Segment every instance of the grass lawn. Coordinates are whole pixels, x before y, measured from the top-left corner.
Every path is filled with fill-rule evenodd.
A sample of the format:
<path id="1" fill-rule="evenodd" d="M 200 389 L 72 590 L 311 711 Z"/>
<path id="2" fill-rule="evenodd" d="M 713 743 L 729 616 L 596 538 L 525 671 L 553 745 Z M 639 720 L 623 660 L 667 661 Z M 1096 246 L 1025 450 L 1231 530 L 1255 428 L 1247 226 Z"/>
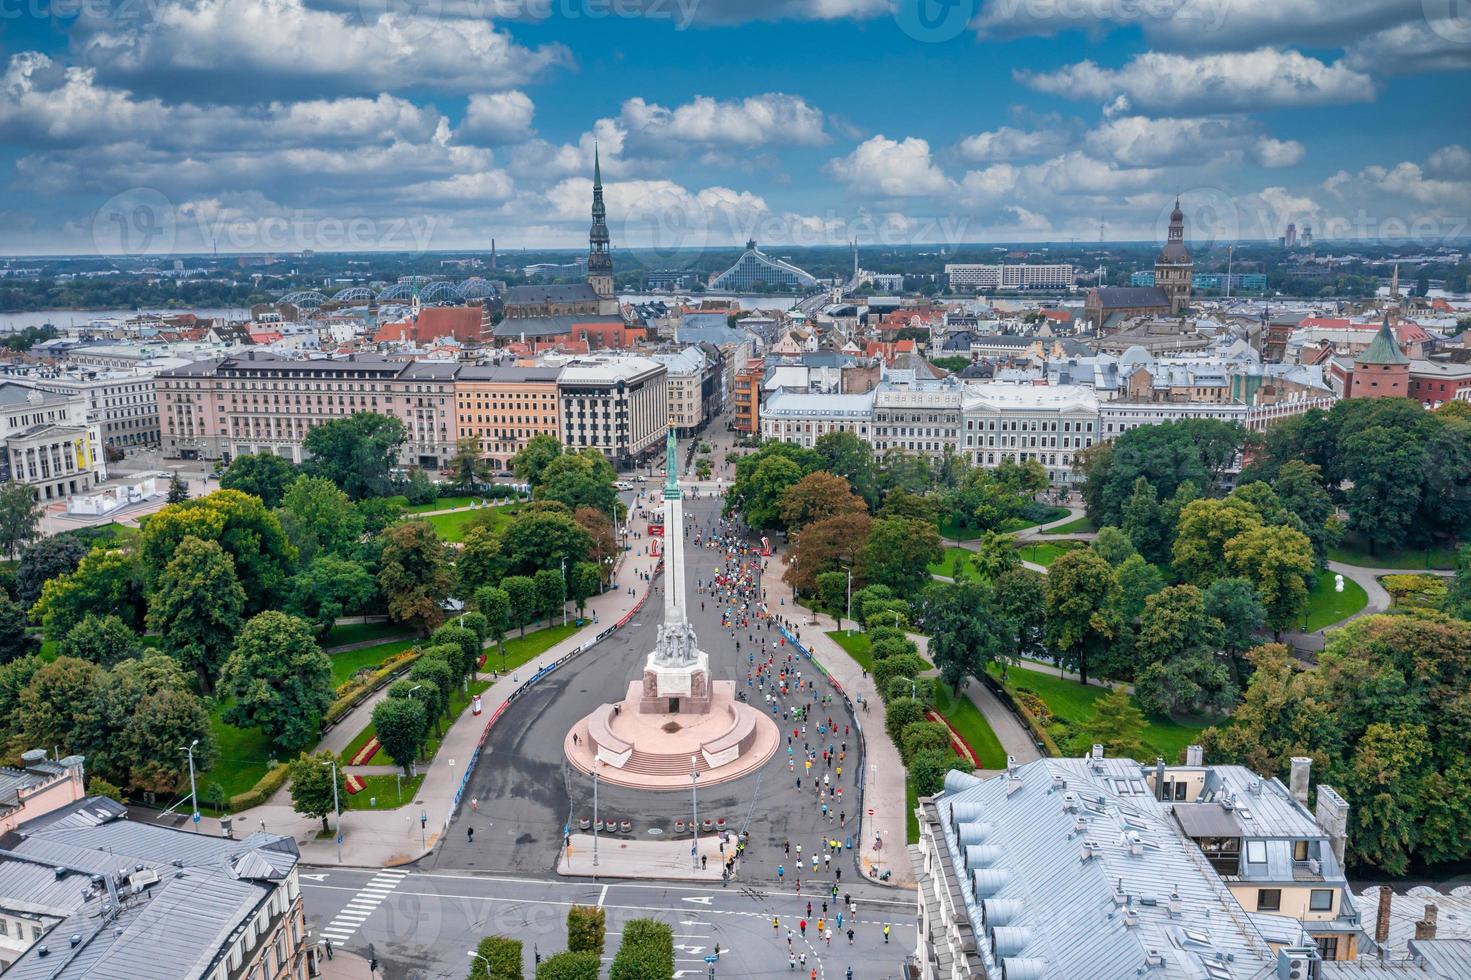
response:
<path id="1" fill-rule="evenodd" d="M 981 769 L 1004 769 L 1006 764 L 1006 754 L 993 731 L 976 706 L 964 693 L 957 697 L 952 694 L 948 685 L 938 682 L 935 686 L 935 708 L 971 746 L 978 756 Z"/>
<path id="2" fill-rule="evenodd" d="M 416 776 L 399 778 L 394 775 L 373 775 L 361 777 L 366 787 L 357 794 L 350 795 L 341 801 L 345 810 L 389 809 L 413 803 L 424 778 L 424 772 Z M 370 805 L 370 800 L 376 800 L 376 806 Z"/>
<path id="3" fill-rule="evenodd" d="M 1029 543 L 1018 547 L 1019 552 L 1024 560 L 1043 566 L 1048 567 L 1066 552 L 1085 546 L 1082 542 L 1068 541 Z"/>
<path id="4" fill-rule="evenodd" d="M 1364 589 L 1356 582 L 1348 577 L 1344 577 L 1344 589 L 1342 593 L 1335 591 L 1335 572 L 1324 570 L 1319 572 L 1315 583 L 1309 592 L 1308 604 L 1305 613 L 1305 631 L 1315 631 L 1334 624 L 1362 610 L 1367 604 L 1367 596 Z"/>
<path id="5" fill-rule="evenodd" d="M 1457 547 L 1442 545 L 1427 549 L 1404 549 L 1380 548 L 1377 553 L 1371 554 L 1367 546 L 1352 536 L 1346 536 L 1339 546 L 1327 549 L 1327 557 L 1331 560 L 1366 567 L 1402 569 L 1455 569 Z"/>
<path id="6" fill-rule="evenodd" d="M 403 639 L 328 655 L 332 663 L 332 682 L 335 688 L 353 676 L 358 670 L 379 665 L 390 656 L 412 647 L 416 641 L 412 639 Z"/>
<path id="7" fill-rule="evenodd" d="M 243 729 L 225 722 L 223 716 L 228 704 L 221 702 L 210 713 L 210 723 L 217 750 L 216 760 L 211 769 L 200 774 L 197 781 L 201 798 L 208 799 L 207 788 L 211 783 L 218 783 L 223 787 L 226 798 L 248 791 L 269 770 L 269 762 L 278 755 L 260 728 Z"/>
<path id="8" fill-rule="evenodd" d="M 469 683 L 467 692 L 463 689 L 457 688 L 451 700 L 448 717 L 441 722 L 441 730 L 446 733 L 452 724 L 458 720 L 470 704 L 473 696 L 484 693 L 491 685 L 491 680 L 476 680 Z M 348 765 L 351 759 L 375 734 L 374 726 L 370 723 L 362 729 L 339 755 L 339 764 Z M 442 735 L 431 734 L 425 745 L 423 760 L 417 764 L 423 770 L 433 759 L 442 741 Z M 368 765 L 393 765 L 395 761 L 380 749 Z M 392 785 L 392 776 L 387 778 Z"/>
<path id="9" fill-rule="evenodd" d="M 470 504 L 484 498 L 462 496 L 442 497 L 428 504 L 409 505 L 403 494 L 385 498 L 390 503 L 397 504 L 407 515 L 439 510 L 446 510 L 470 506 Z"/>
<path id="10" fill-rule="evenodd" d="M 529 632 L 524 638 L 513 632 L 505 640 L 505 656 L 504 661 L 494 643 L 486 648 L 487 656 L 485 668 L 501 670 L 504 662 L 504 670 L 514 669 L 528 662 L 581 629 L 573 619 L 565 626 L 559 623 L 551 626 Z"/>
<path id="11" fill-rule="evenodd" d="M 373 725 L 370 723 L 361 731 L 354 738 L 345 749 L 340 752 L 338 761 L 342 765 L 349 765 L 354 756 L 373 738 L 375 733 Z M 379 764 L 382 753 L 381 749 L 368 764 Z"/>
<path id="12" fill-rule="evenodd" d="M 854 632 L 851 636 L 844 630 L 834 630 L 826 634 L 843 649 L 866 671 L 872 671 L 872 656 L 870 650 L 870 642 L 867 634 L 862 632 Z M 930 661 L 922 654 L 918 654 L 928 665 Z"/>
<path id="13" fill-rule="evenodd" d="M 978 529 L 962 527 L 951 518 L 944 518 L 939 525 L 939 532 L 943 539 L 962 541 L 977 540 L 981 533 Z"/>
<path id="14" fill-rule="evenodd" d="M 374 640 L 386 640 L 390 638 L 402 638 L 412 632 L 410 628 L 400 623 L 386 622 L 370 622 L 368 623 L 357 623 L 339 624 L 333 627 L 321 642 L 321 646 L 326 649 Z"/>
<path id="15" fill-rule="evenodd" d="M 1083 517 L 1075 520 L 1040 532 L 1045 535 L 1054 535 L 1088 533 L 1097 532 L 1097 528 L 1089 518 Z"/>
<path id="16" fill-rule="evenodd" d="M 490 527 L 495 527 L 518 509 L 518 505 L 513 504 L 489 508 L 464 509 L 442 514 L 436 514 L 423 518 L 433 526 L 439 537 L 446 541 L 455 542 L 463 540 L 464 535 L 471 525 L 480 521 L 488 521 Z"/>
<path id="17" fill-rule="evenodd" d="M 1092 717 L 1094 703 L 1107 692 L 1102 686 L 1084 685 L 1072 680 L 1028 668 L 1011 667 L 1006 681 L 1008 688 L 1028 688 L 1044 700 L 1055 714 L 1068 723 L 1077 724 Z M 1195 740 L 1208 723 L 1148 717 L 1143 739 L 1150 749 L 1170 763 L 1177 761 L 1183 748 Z M 1054 737 L 1061 733 L 1054 731 Z"/>
<path id="18" fill-rule="evenodd" d="M 949 546 L 944 549 L 944 553 L 940 562 L 929 565 L 929 571 L 931 575 L 939 575 L 947 577 L 955 577 L 955 562 L 958 557 L 963 563 L 959 580 L 974 580 L 979 578 L 978 574 L 970 560 L 975 552 L 956 546 Z"/>
<path id="19" fill-rule="evenodd" d="M 1027 517 L 1021 516 L 1011 518 L 1002 524 L 1000 531 L 1005 532 L 1015 532 L 1060 519 L 1069 513 L 1068 508 L 1060 506 L 1048 506 L 1045 513 L 1040 520 L 1033 520 Z"/>

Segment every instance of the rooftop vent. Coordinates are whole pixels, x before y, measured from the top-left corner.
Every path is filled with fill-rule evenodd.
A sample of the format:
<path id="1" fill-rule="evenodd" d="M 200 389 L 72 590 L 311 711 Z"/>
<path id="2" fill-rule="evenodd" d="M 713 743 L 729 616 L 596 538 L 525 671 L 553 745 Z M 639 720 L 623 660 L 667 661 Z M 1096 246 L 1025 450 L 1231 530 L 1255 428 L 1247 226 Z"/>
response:
<path id="1" fill-rule="evenodd" d="M 1081 815 L 1075 817 L 1073 829 L 1074 833 L 1081 834 L 1087 831 L 1089 825 L 1087 819 Z"/>
<path id="2" fill-rule="evenodd" d="M 58 866 L 53 869 L 55 878 L 58 880 L 64 879 L 69 871 L 63 866 Z"/>
<path id="3" fill-rule="evenodd" d="M 1176 885 L 1169 896 L 1168 905 L 1169 914 L 1173 918 L 1183 915 L 1183 904 Z"/>
<path id="4" fill-rule="evenodd" d="M 1132 907 L 1126 907 L 1124 911 L 1123 923 L 1126 928 L 1131 928 L 1137 926 L 1139 921 L 1138 913 L 1136 909 Z"/>
<path id="5" fill-rule="evenodd" d="M 1015 957 L 1005 960 L 1002 964 L 1002 980 L 1045 980 L 1048 974 L 1046 961 L 1038 958 L 1028 958 Z"/>
<path id="6" fill-rule="evenodd" d="M 1113 901 L 1116 907 L 1124 907 L 1128 902 L 1128 897 L 1124 889 L 1123 877 L 1120 877 L 1117 881 L 1116 887 L 1113 893 Z"/>
<path id="7" fill-rule="evenodd" d="M 37 947 L 37 957 L 45 957 L 49 955 L 50 951 L 48 946 L 44 944 Z"/>
<path id="8" fill-rule="evenodd" d="M 1006 869 L 987 868 L 977 870 L 972 873 L 974 889 L 976 896 L 982 899 L 996 895 L 1005 885 L 1011 877 L 1011 872 Z"/>
<path id="9" fill-rule="evenodd" d="M 1012 899 L 989 899 L 981 902 L 983 922 L 989 929 L 1010 924 L 1019 918 L 1023 910 L 1023 906 L 1020 901 Z"/>
<path id="10" fill-rule="evenodd" d="M 1086 862 L 1093 858 L 1102 856 L 1100 845 L 1095 841 L 1086 839 L 1080 847 L 1080 860 Z"/>
<path id="11" fill-rule="evenodd" d="M 992 929 L 991 942 L 994 955 L 998 958 L 1005 958 L 1015 956 L 1024 950 L 1031 937 L 1031 930 L 1024 927 L 1006 926 L 999 926 Z"/>
<path id="12" fill-rule="evenodd" d="M 1165 964 L 1165 957 L 1163 951 L 1157 948 L 1151 948 L 1146 951 L 1144 964 L 1146 968 L 1162 968 Z"/>
<path id="13" fill-rule="evenodd" d="M 80 945 L 82 938 L 80 934 L 72 934 L 69 940 L 70 946 L 74 948 Z"/>

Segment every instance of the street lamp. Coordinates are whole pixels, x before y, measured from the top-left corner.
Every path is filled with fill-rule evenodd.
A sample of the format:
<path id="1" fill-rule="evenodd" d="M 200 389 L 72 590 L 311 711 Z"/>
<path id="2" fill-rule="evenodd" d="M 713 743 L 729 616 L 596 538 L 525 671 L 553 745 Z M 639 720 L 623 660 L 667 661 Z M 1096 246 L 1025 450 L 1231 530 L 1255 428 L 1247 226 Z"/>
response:
<path id="1" fill-rule="evenodd" d="M 562 600 L 564 627 L 567 625 L 567 604 L 566 599 L 567 595 L 566 560 L 564 556 L 560 562 L 561 573 L 563 589 L 563 600 Z"/>
<path id="2" fill-rule="evenodd" d="M 323 766 L 330 766 L 332 771 L 335 821 L 335 831 L 337 850 L 337 858 L 340 865 L 342 861 L 342 848 L 343 836 L 340 824 L 340 807 L 338 790 L 337 764 L 335 758 L 329 762 L 322 763 Z"/>
<path id="3" fill-rule="evenodd" d="M 852 619 L 851 605 L 852 593 L 852 572 L 850 567 L 847 571 L 847 617 L 849 620 L 848 635 L 852 636 L 852 628 L 853 624 Z"/>
<path id="4" fill-rule="evenodd" d="M 698 842 L 697 789 L 698 770 L 697 765 L 697 757 L 692 754 L 690 759 L 691 763 L 692 795 L 692 868 L 698 870 L 699 865 Z"/>
<path id="5" fill-rule="evenodd" d="M 917 701 L 917 683 L 914 678 L 906 676 L 897 678 L 901 680 L 908 680 L 911 684 L 911 697 Z"/>
<path id="6" fill-rule="evenodd" d="M 471 959 L 479 960 L 485 964 L 487 975 L 489 976 L 491 972 L 491 962 L 484 956 L 475 951 L 466 951 Z"/>
<path id="7" fill-rule="evenodd" d="M 599 768 L 601 761 L 595 755 L 593 769 L 594 795 L 593 834 L 594 838 L 593 859 L 593 866 L 598 868 L 599 862 L 598 844 L 599 840 L 598 830 L 599 814 L 598 798 L 599 778 Z"/>
<path id="8" fill-rule="evenodd" d="M 180 750 L 187 751 L 191 790 L 192 822 L 194 823 L 196 832 L 199 831 L 201 816 L 197 794 L 195 769 L 193 761 L 193 752 L 200 740 L 195 739 L 187 746 L 180 746 Z"/>

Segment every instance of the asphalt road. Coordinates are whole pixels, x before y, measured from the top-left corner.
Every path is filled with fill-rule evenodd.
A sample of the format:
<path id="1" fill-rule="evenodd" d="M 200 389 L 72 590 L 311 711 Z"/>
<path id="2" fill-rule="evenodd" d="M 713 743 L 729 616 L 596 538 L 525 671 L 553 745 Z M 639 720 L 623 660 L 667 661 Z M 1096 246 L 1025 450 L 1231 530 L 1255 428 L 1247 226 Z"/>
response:
<path id="1" fill-rule="evenodd" d="M 675 886 L 656 883 L 600 883 L 496 877 L 467 874 L 305 869 L 302 882 L 309 927 L 315 940 L 328 931 L 336 946 L 364 954 L 372 942 L 386 980 L 461 980 L 470 968 L 468 952 L 486 935 L 503 934 L 523 941 L 526 976 L 532 976 L 537 951 L 544 957 L 566 948 L 565 917 L 570 904 L 602 905 L 607 911 L 606 963 L 616 951 L 623 923 L 632 918 L 654 917 L 670 923 L 675 935 L 677 977 L 708 977 L 705 958 L 718 942 L 721 951 L 716 977 L 792 977 L 786 942 L 787 928 L 793 929 L 793 954 L 807 953 L 803 974 L 815 969 L 823 980 L 844 980 L 850 966 L 855 980 L 877 980 L 901 976 L 902 961 L 915 947 L 913 896 L 861 884 L 852 891 L 858 910 L 853 944 L 836 928 L 830 948 L 817 937 L 814 917 L 805 936 L 795 933 L 808 899 L 788 892 Z M 881 926 L 891 922 L 890 942 L 886 947 Z"/>
<path id="2" fill-rule="evenodd" d="M 567 729 L 602 703 L 623 698 L 630 681 L 640 677 L 663 613 L 663 583 L 658 581 L 641 615 L 607 641 L 558 670 L 510 706 L 491 733 L 465 797 L 443 843 L 420 867 L 544 876 L 553 874 L 564 827 L 592 811 L 592 781 L 568 765 L 561 749 Z M 805 854 L 815 854 L 820 841 L 831 835 L 852 837 L 857 825 L 851 818 L 860 808 L 853 776 L 862 771 L 857 739 L 849 736 L 845 764 L 843 809 L 851 816 L 846 831 L 822 815 L 809 779 L 798 791 L 783 748 L 757 773 L 731 782 L 699 789 L 699 815 L 725 818 L 729 827 L 749 829 L 750 842 L 739 876 L 740 883 L 777 883 L 776 866 L 783 863 L 790 882 L 795 866 L 782 853 L 782 843 L 803 844 Z M 730 632 L 719 627 L 719 612 L 708 598 L 703 612 L 693 582 L 712 578 L 720 561 L 720 552 L 695 545 L 688 534 L 686 563 L 691 617 L 702 649 L 709 653 L 714 678 L 745 680 L 751 642 L 741 630 L 739 654 Z M 603 784 L 599 792 L 599 816 L 633 820 L 635 837 L 669 839 L 675 819 L 688 816 L 691 802 L 688 791 L 645 791 Z M 700 529 L 708 528 L 718 515 L 719 501 L 707 497 L 685 503 Z M 839 698 L 822 712 L 833 716 L 839 729 L 851 723 Z M 849 851 L 840 858 L 844 881 L 852 882 L 859 874 Z M 803 678 L 819 677 L 809 663 L 803 667 Z M 634 539 L 634 547 L 647 547 L 648 538 Z M 476 831 L 473 845 L 467 841 L 470 826 Z M 478 800 L 478 810 L 470 812 L 469 799 Z M 795 746 L 799 760 L 803 738 Z"/>

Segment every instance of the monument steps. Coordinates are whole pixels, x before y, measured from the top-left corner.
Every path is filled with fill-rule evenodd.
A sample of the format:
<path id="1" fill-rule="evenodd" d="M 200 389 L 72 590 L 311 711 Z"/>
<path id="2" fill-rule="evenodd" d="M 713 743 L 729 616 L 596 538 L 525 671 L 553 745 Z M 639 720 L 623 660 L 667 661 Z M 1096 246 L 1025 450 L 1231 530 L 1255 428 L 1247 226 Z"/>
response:
<path id="1" fill-rule="evenodd" d="M 664 776 L 688 776 L 690 771 L 690 756 L 686 754 L 672 753 L 653 753 L 634 749 L 627 763 L 620 768 L 622 772 Z M 702 775 L 710 769 L 702 755 L 696 754 L 696 769 Z"/>

